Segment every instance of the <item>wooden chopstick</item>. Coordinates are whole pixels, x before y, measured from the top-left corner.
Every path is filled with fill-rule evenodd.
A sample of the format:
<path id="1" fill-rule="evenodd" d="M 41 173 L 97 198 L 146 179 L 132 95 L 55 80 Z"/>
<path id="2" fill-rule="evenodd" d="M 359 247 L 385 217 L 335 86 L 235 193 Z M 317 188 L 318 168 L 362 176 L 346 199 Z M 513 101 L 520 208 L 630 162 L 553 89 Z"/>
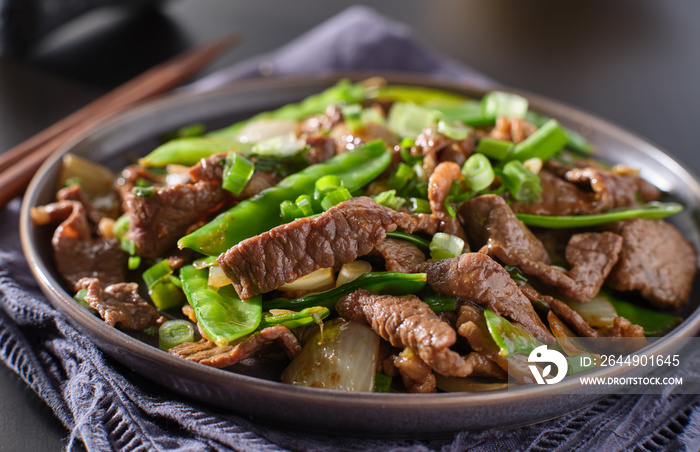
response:
<path id="1" fill-rule="evenodd" d="M 6 152 L 0 155 L 0 208 L 20 193 L 27 186 L 33 175 L 50 154 L 68 140 L 92 127 L 100 121 L 137 103 L 167 92 L 178 86 L 218 56 L 235 45 L 239 40 L 238 35 L 230 35 L 214 42 L 178 55 L 150 69 L 94 101 Z"/>

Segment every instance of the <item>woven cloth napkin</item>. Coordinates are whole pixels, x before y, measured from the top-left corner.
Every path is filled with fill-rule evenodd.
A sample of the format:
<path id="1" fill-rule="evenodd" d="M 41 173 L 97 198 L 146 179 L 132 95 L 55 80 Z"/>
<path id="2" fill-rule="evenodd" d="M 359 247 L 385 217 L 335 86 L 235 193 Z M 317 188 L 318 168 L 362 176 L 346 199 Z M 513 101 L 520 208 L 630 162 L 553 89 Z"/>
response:
<path id="1" fill-rule="evenodd" d="M 282 430 L 254 423 L 235 414 L 189 401 L 131 372 L 102 354 L 88 338 L 81 335 L 45 300 L 32 277 L 19 247 L 18 226 L 19 199 L 14 199 L 0 214 L 0 359 L 13 370 L 48 404 L 70 432 L 69 451 L 80 441 L 90 450 L 232 450 L 255 451 L 308 450 L 458 451 L 547 450 L 700 450 L 700 396 L 609 396 L 586 408 L 551 421 L 512 430 L 465 431 L 444 439 L 425 441 L 414 440 L 396 441 L 333 437 Z M 242 63 L 199 81 L 190 89 L 205 90 L 236 80 L 272 73 L 278 75 L 329 72 L 338 70 L 365 69 L 419 72 L 489 86 L 489 79 L 431 49 L 414 36 L 407 27 L 389 20 L 366 8 L 354 7 L 338 15 L 275 52 Z"/>

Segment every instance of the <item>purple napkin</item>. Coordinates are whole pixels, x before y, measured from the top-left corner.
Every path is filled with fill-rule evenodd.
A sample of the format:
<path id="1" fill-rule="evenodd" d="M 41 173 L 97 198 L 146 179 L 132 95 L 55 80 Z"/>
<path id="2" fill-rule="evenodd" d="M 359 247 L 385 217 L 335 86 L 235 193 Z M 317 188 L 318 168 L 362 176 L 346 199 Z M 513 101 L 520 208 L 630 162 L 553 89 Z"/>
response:
<path id="1" fill-rule="evenodd" d="M 190 401 L 135 374 L 106 357 L 85 337 L 80 334 L 45 300 L 32 277 L 19 247 L 18 225 L 19 199 L 15 199 L 0 214 L 0 359 L 20 376 L 54 411 L 70 432 L 69 451 L 80 440 L 90 450 L 213 450 L 270 451 L 293 450 L 325 451 L 346 450 L 417 451 L 499 451 L 638 450 L 700 450 L 700 396 L 610 396 L 584 409 L 551 421 L 512 430 L 466 431 L 445 439 L 428 441 L 391 441 L 333 437 L 281 430 L 252 422 L 242 417 Z M 269 74 L 278 75 L 330 72 L 337 70 L 388 70 L 423 73 L 490 86 L 488 78 L 428 48 L 404 26 L 388 20 L 363 7 L 352 7 L 275 52 L 246 61 L 196 82 L 189 89 L 205 90 L 236 80 Z"/>

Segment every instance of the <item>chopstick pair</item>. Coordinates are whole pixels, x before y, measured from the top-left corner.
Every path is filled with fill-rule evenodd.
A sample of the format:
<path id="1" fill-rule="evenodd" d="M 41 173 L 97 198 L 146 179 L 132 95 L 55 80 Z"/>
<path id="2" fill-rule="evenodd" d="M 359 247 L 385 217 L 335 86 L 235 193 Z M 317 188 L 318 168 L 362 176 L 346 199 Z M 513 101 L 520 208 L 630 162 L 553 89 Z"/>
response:
<path id="1" fill-rule="evenodd" d="M 239 42 L 238 35 L 233 34 L 213 42 L 178 55 L 150 69 L 78 110 L 4 153 L 0 155 L 0 209 L 24 190 L 39 167 L 52 153 L 68 140 L 92 127 L 101 121 L 138 103 L 168 92 L 189 78 L 225 51 L 231 48 Z"/>

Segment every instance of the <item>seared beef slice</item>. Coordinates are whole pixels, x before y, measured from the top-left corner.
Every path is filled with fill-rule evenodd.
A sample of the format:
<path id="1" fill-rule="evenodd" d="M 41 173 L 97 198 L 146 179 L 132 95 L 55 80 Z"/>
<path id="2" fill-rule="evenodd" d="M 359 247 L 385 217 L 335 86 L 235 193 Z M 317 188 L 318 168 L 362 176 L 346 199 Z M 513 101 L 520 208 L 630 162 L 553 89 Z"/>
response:
<path id="1" fill-rule="evenodd" d="M 623 245 L 619 260 L 605 282 L 614 289 L 622 291 L 639 290 L 644 298 L 660 308 L 677 308 L 688 300 L 697 268 L 697 258 L 695 249 L 674 226 L 661 220 L 634 219 L 611 224 L 608 229 L 623 236 Z"/>
<path id="2" fill-rule="evenodd" d="M 321 268 L 332 267 L 354 261 L 358 257 L 367 254 L 385 238 L 386 232 L 393 231 L 399 227 L 410 232 L 418 227 L 416 217 L 381 206 L 368 197 L 358 197 L 333 207 L 318 217 L 302 218 L 241 242 L 221 255 L 217 261 L 241 298 L 247 299 L 259 293 L 267 292 Z"/>

